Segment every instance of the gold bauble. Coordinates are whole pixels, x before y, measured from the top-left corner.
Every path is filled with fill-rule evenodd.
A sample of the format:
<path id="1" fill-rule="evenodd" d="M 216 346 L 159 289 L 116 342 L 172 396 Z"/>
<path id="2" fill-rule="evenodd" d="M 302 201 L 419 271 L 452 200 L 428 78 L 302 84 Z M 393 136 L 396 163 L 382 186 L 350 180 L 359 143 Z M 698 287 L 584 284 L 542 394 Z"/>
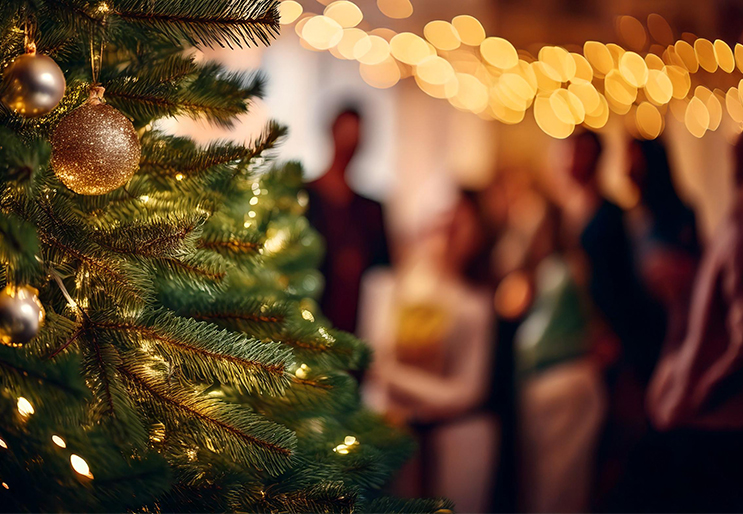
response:
<path id="1" fill-rule="evenodd" d="M 3 80 L 2 101 L 12 110 L 25 117 L 33 117 L 47 114 L 57 106 L 65 93 L 66 83 L 64 75 L 62 71 L 53 59 L 45 55 L 35 54 L 35 48 L 31 47 L 28 53 L 18 56 L 7 68 L 4 73 Z"/>
<path id="2" fill-rule="evenodd" d="M 124 115 L 114 108 L 101 102 L 102 88 L 96 88 L 87 102 L 64 117 L 56 128 L 51 141 L 53 150 L 51 163 L 56 176 L 69 188 L 76 193 L 86 195 L 101 195 L 117 189 L 129 181 L 138 168 L 141 154 L 140 141 L 132 124 Z"/>
<path id="3" fill-rule="evenodd" d="M 26 286 L 8 286 L 0 292 L 0 343 L 9 346 L 19 347 L 24 345 L 37 335 L 45 317 L 45 312 L 41 303 L 38 298 L 36 289 Z"/>

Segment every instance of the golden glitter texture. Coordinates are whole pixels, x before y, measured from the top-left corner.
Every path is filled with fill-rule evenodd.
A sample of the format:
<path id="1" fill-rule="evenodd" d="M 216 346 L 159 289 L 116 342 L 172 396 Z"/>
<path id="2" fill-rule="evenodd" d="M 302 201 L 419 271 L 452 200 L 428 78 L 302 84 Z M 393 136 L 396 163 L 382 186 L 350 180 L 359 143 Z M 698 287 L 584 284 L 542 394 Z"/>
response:
<path id="1" fill-rule="evenodd" d="M 141 146 L 133 125 L 124 115 L 114 108 L 101 102 L 103 88 L 95 88 L 87 102 L 64 117 L 57 127 L 52 137 L 53 150 L 51 163 L 56 176 L 69 188 L 78 194 L 89 195 L 101 195 L 117 189 L 126 183 L 138 169 L 141 153 Z"/>

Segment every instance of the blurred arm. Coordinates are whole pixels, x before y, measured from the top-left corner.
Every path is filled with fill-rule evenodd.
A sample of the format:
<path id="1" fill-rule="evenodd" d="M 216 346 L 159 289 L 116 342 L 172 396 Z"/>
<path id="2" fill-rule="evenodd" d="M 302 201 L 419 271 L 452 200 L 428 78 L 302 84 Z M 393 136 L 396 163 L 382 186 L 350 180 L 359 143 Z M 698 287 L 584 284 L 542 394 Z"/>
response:
<path id="1" fill-rule="evenodd" d="M 476 407 L 486 399 L 488 393 L 492 346 L 492 336 L 490 308 L 489 302 L 482 302 L 478 309 L 465 311 L 469 316 L 469 322 L 462 324 L 467 329 L 455 343 L 459 350 L 453 358 L 451 374 L 444 377 L 426 372 L 418 368 L 393 361 L 389 362 L 385 370 L 385 379 L 394 393 L 404 395 L 415 407 L 415 415 L 419 420 L 426 421 L 451 417 L 464 413 Z"/>
<path id="2" fill-rule="evenodd" d="M 713 400 L 715 393 L 720 393 L 732 376 L 743 368 L 743 252 L 743 247 L 738 225 L 734 224 L 718 235 L 702 261 L 692 297 L 687 336 L 678 350 L 665 356 L 656 371 L 648 396 L 648 406 L 651 419 L 659 429 L 668 429 L 682 425 L 722 429 L 743 428 L 743 397 L 739 387 L 730 389 L 720 403 Z"/>

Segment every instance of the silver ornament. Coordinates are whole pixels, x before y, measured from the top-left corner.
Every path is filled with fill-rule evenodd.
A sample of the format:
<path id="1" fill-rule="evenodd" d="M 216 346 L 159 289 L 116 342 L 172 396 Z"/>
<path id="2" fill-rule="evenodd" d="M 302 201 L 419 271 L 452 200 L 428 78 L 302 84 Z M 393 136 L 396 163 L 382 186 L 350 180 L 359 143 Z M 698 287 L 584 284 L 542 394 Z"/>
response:
<path id="1" fill-rule="evenodd" d="M 50 112 L 57 106 L 65 94 L 66 82 L 62 71 L 53 59 L 45 55 L 36 54 L 34 49 L 27 53 L 19 56 L 8 66 L 4 73 L 3 82 L 2 101 L 12 110 L 25 117 L 41 116 Z"/>
<path id="2" fill-rule="evenodd" d="M 9 286 L 0 291 L 0 343 L 9 346 L 19 347 L 24 345 L 37 335 L 45 317 L 45 312 L 41 303 L 38 298 L 36 289 L 26 286 Z"/>

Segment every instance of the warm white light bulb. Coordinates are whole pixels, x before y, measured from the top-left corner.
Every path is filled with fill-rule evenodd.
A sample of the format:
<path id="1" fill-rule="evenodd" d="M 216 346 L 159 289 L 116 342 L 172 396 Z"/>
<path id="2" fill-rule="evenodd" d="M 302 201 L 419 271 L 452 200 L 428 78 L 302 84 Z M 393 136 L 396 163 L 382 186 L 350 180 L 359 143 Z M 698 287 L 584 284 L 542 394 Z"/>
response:
<path id="1" fill-rule="evenodd" d="M 93 476 L 87 463 L 83 458 L 73 453 L 70 457 L 70 462 L 72 467 L 75 472 L 81 475 L 92 479 Z"/>

